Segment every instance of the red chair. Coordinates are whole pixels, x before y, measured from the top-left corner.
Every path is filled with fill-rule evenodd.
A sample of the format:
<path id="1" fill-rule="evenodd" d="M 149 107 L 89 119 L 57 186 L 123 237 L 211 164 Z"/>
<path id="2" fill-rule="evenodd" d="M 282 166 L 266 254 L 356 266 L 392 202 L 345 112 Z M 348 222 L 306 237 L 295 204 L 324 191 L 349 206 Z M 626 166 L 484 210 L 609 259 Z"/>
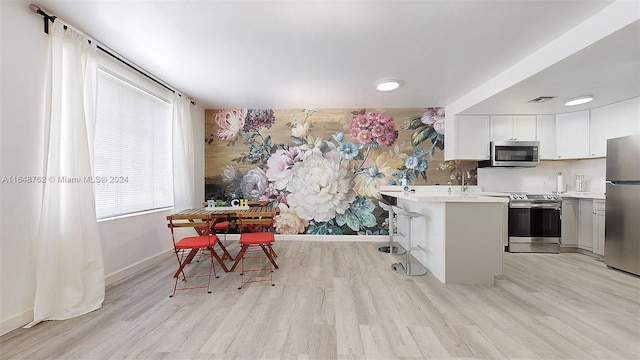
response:
<path id="1" fill-rule="evenodd" d="M 275 240 L 274 233 L 274 222 L 275 212 L 271 213 L 254 213 L 248 212 L 238 214 L 238 226 L 240 233 L 240 241 L 241 247 L 240 251 L 236 257 L 236 261 L 231 270 L 232 272 L 240 261 L 241 265 L 241 274 L 242 278 L 240 287 L 237 289 L 241 289 L 245 284 L 253 282 L 268 282 L 274 287 L 272 276 L 273 270 L 279 268 L 274 259 L 274 253 L 272 245 Z M 269 267 L 249 268 L 245 267 L 245 259 L 253 257 L 262 257 L 260 253 L 264 253 L 268 262 Z M 268 278 L 256 279 L 257 276 L 246 280 L 247 273 L 256 272 L 266 272 L 270 273 Z"/>
<path id="2" fill-rule="evenodd" d="M 214 264 L 214 257 L 220 264 L 222 261 L 214 249 L 214 245 L 219 241 L 218 237 L 210 231 L 203 230 L 212 228 L 213 220 L 210 214 L 191 214 L 189 215 L 173 215 L 167 216 L 168 224 L 171 234 L 175 252 L 179 267 L 174 277 L 176 278 L 172 295 L 170 297 L 174 296 L 177 290 L 182 290 L 206 288 L 208 293 L 211 293 L 210 288 L 210 279 L 212 275 L 218 278 Z M 184 269 L 186 265 L 190 263 L 193 258 L 200 250 L 207 250 L 210 254 L 210 264 L 208 274 L 191 274 L 187 275 Z M 207 285 L 177 287 L 180 274 L 182 274 L 182 280 L 186 282 L 189 279 L 201 277 L 207 277 Z M 186 237 L 176 240 L 175 230 L 181 228 L 193 228 L 197 231 L 199 235 Z"/>
<path id="3" fill-rule="evenodd" d="M 223 244 L 222 248 L 224 252 L 222 257 L 223 261 L 227 257 L 229 260 L 233 260 L 233 258 L 226 250 L 226 246 L 228 245 L 227 240 L 227 236 L 230 226 L 230 221 L 228 220 L 228 216 L 225 215 L 222 219 L 219 215 L 216 221 L 213 225 L 211 229 L 215 234 L 220 235 L 224 235 L 224 241 L 219 240 L 218 244 Z M 223 219 L 223 221 L 220 220 Z"/>
<path id="4" fill-rule="evenodd" d="M 223 249 L 224 253 L 222 257 L 223 259 L 228 258 L 229 260 L 233 260 L 233 258 L 226 250 L 226 246 L 228 245 L 227 240 L 227 235 L 230 227 L 230 223 L 228 215 L 216 215 L 212 217 L 214 222 L 211 230 L 216 234 L 224 234 L 224 242 L 220 241 L 219 244 L 223 244 Z M 207 207 L 209 203 L 205 202 L 202 202 L 203 207 Z"/>

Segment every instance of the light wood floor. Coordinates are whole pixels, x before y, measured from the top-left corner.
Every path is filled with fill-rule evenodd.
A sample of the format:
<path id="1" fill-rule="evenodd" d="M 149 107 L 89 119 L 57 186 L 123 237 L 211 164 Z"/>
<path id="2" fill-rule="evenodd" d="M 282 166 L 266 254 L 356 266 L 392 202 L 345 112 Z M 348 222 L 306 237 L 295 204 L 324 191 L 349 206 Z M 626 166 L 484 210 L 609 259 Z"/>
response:
<path id="1" fill-rule="evenodd" d="M 203 289 L 179 292 L 174 298 L 169 298 L 173 284 L 171 275 L 177 266 L 173 258 L 108 288 L 104 307 L 94 312 L 68 321 L 49 321 L 30 329 L 18 329 L 0 338 L 0 359 L 104 359 L 108 358 L 153 359 L 419 359 L 423 358 L 522 359 L 640 359 L 640 278 L 606 268 L 602 262 L 582 254 L 505 254 L 505 274 L 497 279 L 495 286 L 443 285 L 431 275 L 408 278 L 393 273 L 389 266 L 400 257 L 379 253 L 375 243 L 321 242 L 276 242 L 280 269 L 274 272 L 275 287 L 259 283 L 250 284 L 238 291 L 239 271 L 213 279 L 213 293 L 208 295 Z M 191 267 L 207 266 L 201 263 Z"/>

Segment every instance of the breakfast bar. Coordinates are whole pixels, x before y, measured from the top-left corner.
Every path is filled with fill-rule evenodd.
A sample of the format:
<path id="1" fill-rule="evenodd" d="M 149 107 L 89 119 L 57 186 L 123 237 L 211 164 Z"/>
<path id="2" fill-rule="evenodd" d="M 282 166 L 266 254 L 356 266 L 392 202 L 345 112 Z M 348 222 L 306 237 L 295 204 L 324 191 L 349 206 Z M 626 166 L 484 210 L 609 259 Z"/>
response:
<path id="1" fill-rule="evenodd" d="M 420 213 L 424 216 L 412 222 L 412 256 L 427 268 L 430 273 L 443 283 L 472 284 L 494 284 L 494 276 L 503 274 L 503 264 L 504 242 L 507 236 L 507 226 L 508 198 L 485 196 L 480 194 L 455 191 L 451 192 L 445 189 L 441 191 L 419 191 L 415 192 L 393 191 L 381 191 L 382 195 L 395 198 L 398 206 L 407 211 Z M 399 243 L 405 244 L 404 239 L 398 238 Z"/>

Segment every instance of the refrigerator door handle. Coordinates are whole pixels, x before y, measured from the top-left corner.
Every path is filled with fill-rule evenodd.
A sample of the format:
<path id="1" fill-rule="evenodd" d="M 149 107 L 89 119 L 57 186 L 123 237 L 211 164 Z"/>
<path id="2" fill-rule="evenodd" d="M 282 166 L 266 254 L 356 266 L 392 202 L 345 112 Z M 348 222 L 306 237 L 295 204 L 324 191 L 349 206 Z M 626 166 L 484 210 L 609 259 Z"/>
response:
<path id="1" fill-rule="evenodd" d="M 635 186 L 640 185 L 640 181 L 606 181 L 606 184 L 609 184 L 615 186 Z"/>

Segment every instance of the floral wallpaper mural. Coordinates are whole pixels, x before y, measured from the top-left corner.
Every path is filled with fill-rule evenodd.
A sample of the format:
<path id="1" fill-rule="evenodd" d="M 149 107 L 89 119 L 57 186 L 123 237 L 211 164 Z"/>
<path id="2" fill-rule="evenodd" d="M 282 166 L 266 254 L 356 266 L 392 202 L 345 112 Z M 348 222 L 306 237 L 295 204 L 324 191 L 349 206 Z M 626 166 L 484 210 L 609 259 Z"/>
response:
<path id="1" fill-rule="evenodd" d="M 378 206 L 381 186 L 406 184 L 411 185 L 459 185 L 462 173 L 475 179 L 478 162 L 443 162 L 443 153 L 445 137 L 444 108 L 420 109 L 312 109 L 290 110 L 257 109 L 207 110 L 205 114 L 205 179 L 207 199 L 230 200 L 235 198 L 264 201 L 281 209 L 276 219 L 276 232 L 283 234 L 387 234 L 387 216 Z"/>

